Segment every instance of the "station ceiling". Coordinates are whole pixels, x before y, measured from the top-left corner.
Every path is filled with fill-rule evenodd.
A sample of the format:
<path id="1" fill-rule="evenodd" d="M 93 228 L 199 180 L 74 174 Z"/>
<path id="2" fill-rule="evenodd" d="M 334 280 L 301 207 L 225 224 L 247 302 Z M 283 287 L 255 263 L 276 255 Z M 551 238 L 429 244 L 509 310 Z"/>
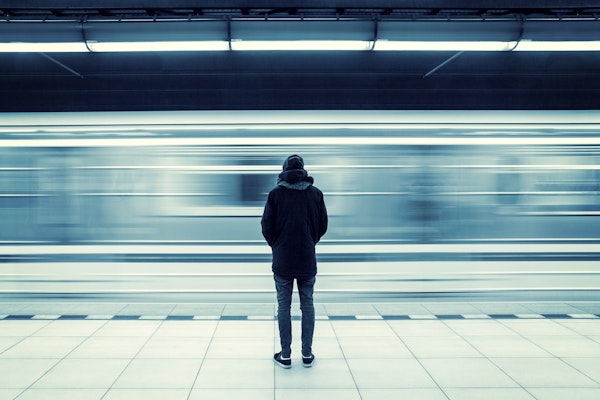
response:
<path id="1" fill-rule="evenodd" d="M 216 52 L 36 53 L 0 53 L 0 111 L 76 111 L 306 109 L 326 110 L 379 109 L 384 110 L 523 109 L 546 110 L 600 109 L 600 52 L 475 52 L 415 51 L 387 52 L 363 51 L 275 52 L 261 51 L 245 52 L 224 51 Z M 600 1 L 477 1 L 443 0 L 395 1 L 373 0 L 251 1 L 231 0 L 199 1 L 177 0 L 150 1 L 94 0 L 30 0 L 0 1 L 0 18 L 5 21 L 42 20 L 50 21 L 73 20 L 82 23 L 93 20 L 216 18 L 355 18 L 439 19 L 544 18 L 557 21 L 572 18 L 594 19 L 600 15 Z"/>

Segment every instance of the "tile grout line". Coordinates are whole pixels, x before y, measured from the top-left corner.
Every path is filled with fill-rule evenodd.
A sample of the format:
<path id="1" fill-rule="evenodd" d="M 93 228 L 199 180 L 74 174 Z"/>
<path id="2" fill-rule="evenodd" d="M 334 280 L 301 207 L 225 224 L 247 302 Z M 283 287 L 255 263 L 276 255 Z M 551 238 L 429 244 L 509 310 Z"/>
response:
<path id="1" fill-rule="evenodd" d="M 550 358 L 558 359 L 561 362 L 569 366 L 571 366 L 565 362 L 559 357 L 542 347 L 526 336 L 522 334 L 518 331 L 514 329 L 510 326 L 500 321 L 500 323 L 508 329 L 512 331 L 520 337 L 547 353 L 551 356 Z M 532 393 L 524 386 L 517 382 L 516 383 L 520 386 L 530 395 L 535 399 L 539 398 Z M 514 380 L 509 374 L 492 360 L 490 360 L 493 364 Z M 526 357 L 521 357 L 524 358 Z"/>
<path id="2" fill-rule="evenodd" d="M 522 389 L 534 398 L 533 394 L 529 392 L 526 388 L 517 381 L 506 371 L 498 365 L 491 359 L 485 354 L 476 347 L 467 339 L 461 334 L 455 330 L 449 325 L 448 325 L 447 321 L 442 321 L 446 327 L 456 334 L 484 358 L 497 368 L 513 382 Z M 507 325 L 502 324 L 503 326 Z"/>
<path id="3" fill-rule="evenodd" d="M 349 362 L 342 345 L 341 344 L 333 322 L 330 321 L 331 327 L 341 352 L 344 358 L 344 361 L 352 378 L 354 384 L 360 400 L 364 400 L 360 389 L 356 381 L 354 374 L 350 365 Z"/>
<path id="4" fill-rule="evenodd" d="M 38 382 L 44 377 L 59 364 L 65 360 L 72 353 L 102 328 L 107 322 L 99 325 L 98 328 L 88 335 L 87 338 L 80 343 L 56 362 L 45 372 L 33 382 L 13 400 L 16 400 L 29 390 Z M 53 320 L 43 327 L 39 329 L 36 333 L 42 329 L 57 322 Z M 29 336 L 30 338 L 33 334 Z"/>
<path id="5" fill-rule="evenodd" d="M 600 381 L 594 378 L 570 363 L 563 359 L 563 357 L 556 356 L 561 362 L 574 369 L 581 374 L 585 376 L 600 385 Z M 553 320 L 552 321 L 553 323 L 559 326 L 569 330 L 577 335 L 585 338 L 594 342 L 597 342 L 594 340 L 587 336 L 589 335 L 584 335 L 571 328 Z M 548 352 L 551 354 L 553 353 Z"/>
<path id="6" fill-rule="evenodd" d="M 159 329 L 161 328 L 165 321 L 160 321 L 160 323 L 148 338 L 142 345 L 139 349 L 133 356 L 121 371 L 106 390 L 103 396 L 99 400 L 103 400 L 106 396 L 114 386 L 114 385 L 119 379 L 131 364 L 141 352 L 148 343 L 154 336 Z M 109 321 L 105 322 L 108 324 Z"/>
<path id="7" fill-rule="evenodd" d="M 191 396 L 200 373 L 205 362 L 207 358 L 208 352 L 209 352 L 217 331 L 221 322 L 220 319 L 218 319 L 213 331 L 205 352 L 195 377 L 190 388 L 187 396 L 186 399 L 189 400 Z"/>
<path id="8" fill-rule="evenodd" d="M 390 325 L 389 320 L 385 320 L 387 326 L 391 329 L 394 334 L 406 348 L 412 356 L 419 364 L 441 392 L 445 396 L 447 400 L 451 400 L 450 396 L 445 391 L 431 374 L 427 368 L 425 367 L 421 361 L 412 350 L 406 343 L 394 328 Z"/>
<path id="9" fill-rule="evenodd" d="M 0 353 L 1 354 L 11 349 L 29 338 L 30 338 L 38 332 L 46 327 L 52 323 L 52 321 L 48 321 L 47 323 L 29 335 L 24 337 L 16 343 L 4 350 Z M 17 389 L 22 391 L 14 398 L 15 400 L 19 398 L 21 396 L 28 390 L 40 379 L 44 376 L 52 369 L 62 360 L 59 360 L 54 364 L 43 374 L 26 388 L 21 388 Z"/>

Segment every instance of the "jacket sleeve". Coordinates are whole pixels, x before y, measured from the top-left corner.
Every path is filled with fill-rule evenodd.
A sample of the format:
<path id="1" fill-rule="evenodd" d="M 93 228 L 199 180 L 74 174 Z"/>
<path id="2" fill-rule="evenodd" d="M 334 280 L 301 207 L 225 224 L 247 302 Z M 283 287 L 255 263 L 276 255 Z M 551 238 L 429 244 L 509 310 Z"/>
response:
<path id="1" fill-rule="evenodd" d="M 269 246 L 273 246 L 276 236 L 276 232 L 275 207 L 273 203 L 271 194 L 270 192 L 264 209 L 262 218 L 261 220 L 262 234 Z"/>
<path id="2" fill-rule="evenodd" d="M 320 209 L 319 216 L 320 216 L 319 225 L 319 240 L 326 233 L 328 226 L 328 217 L 327 210 L 325 204 L 323 195 L 321 193 L 320 200 L 320 206 L 319 204 Z"/>

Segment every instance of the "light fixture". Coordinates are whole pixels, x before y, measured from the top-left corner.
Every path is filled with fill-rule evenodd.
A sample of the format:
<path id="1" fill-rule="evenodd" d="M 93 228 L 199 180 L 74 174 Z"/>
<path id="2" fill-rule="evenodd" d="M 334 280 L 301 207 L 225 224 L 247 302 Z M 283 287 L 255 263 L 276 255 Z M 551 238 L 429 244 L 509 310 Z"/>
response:
<path id="1" fill-rule="evenodd" d="M 538 51 L 555 52 L 562 51 L 560 52 L 569 51 L 600 51 L 600 40 L 580 41 L 544 41 L 522 40 L 514 47 L 514 51 Z"/>
<path id="2" fill-rule="evenodd" d="M 84 42 L 40 42 L 36 43 L 28 42 L 11 42 L 7 43 L 0 43 L 0 52 L 7 53 L 25 52 L 32 53 L 42 53 L 65 52 L 87 52 L 88 50 Z"/>
<path id="3" fill-rule="evenodd" d="M 224 51 L 229 50 L 229 45 L 227 41 L 159 41 L 129 42 L 100 42 L 91 40 L 86 42 L 88 51 L 97 52 L 142 52 L 157 51 L 161 52 L 168 51 Z"/>
<path id="4" fill-rule="evenodd" d="M 296 19 L 247 19 L 217 20 L 213 19 L 170 21 L 91 21 L 78 23 L 58 21 L 46 22 L 0 22 L 0 52 L 133 52 L 156 51 L 398 51 L 445 51 L 449 52 L 478 51 L 600 51 L 600 20 L 544 20 L 534 21 L 502 20 L 421 21 L 362 19 Z"/>
<path id="5" fill-rule="evenodd" d="M 228 28 L 227 21 L 202 20 L 200 21 L 160 21 L 155 22 L 145 21 L 116 23 L 95 21 L 84 24 L 81 29 L 81 33 L 90 51 L 95 52 L 135 52 L 158 51 L 224 51 L 229 50 L 229 45 L 227 32 Z"/>
<path id="6" fill-rule="evenodd" d="M 232 50 L 285 51 L 364 51 L 373 48 L 375 22 L 366 20 L 241 20 L 231 21 L 230 29 Z"/>
<path id="7" fill-rule="evenodd" d="M 373 46 L 373 42 L 365 41 L 353 40 L 289 40 L 285 41 L 279 40 L 268 41 L 268 40 L 259 41 L 233 40 L 231 43 L 232 50 L 239 51 L 341 51 L 361 51 L 370 50 Z"/>
<path id="8" fill-rule="evenodd" d="M 457 51 L 510 51 L 517 45 L 516 41 L 431 41 L 397 41 L 379 40 L 375 43 L 374 50 L 379 51 Z"/>
<path id="9" fill-rule="evenodd" d="M 569 21 L 528 21 L 523 24 L 523 32 L 522 37 L 514 51 L 600 51 L 600 21 L 574 21 Z"/>

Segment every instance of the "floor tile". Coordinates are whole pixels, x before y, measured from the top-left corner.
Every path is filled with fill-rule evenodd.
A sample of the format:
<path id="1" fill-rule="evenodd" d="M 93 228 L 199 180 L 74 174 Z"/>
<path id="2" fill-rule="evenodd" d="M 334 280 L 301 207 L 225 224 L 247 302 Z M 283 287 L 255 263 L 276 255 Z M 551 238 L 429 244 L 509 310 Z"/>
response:
<path id="1" fill-rule="evenodd" d="M 168 315 L 176 306 L 172 304 L 148 304 L 142 303 L 140 304 L 129 304 L 117 312 L 116 315 Z"/>
<path id="2" fill-rule="evenodd" d="M 549 388 L 560 387 L 596 387 L 599 385 L 583 374 L 559 359 L 551 358 L 495 358 L 491 360 L 517 382 L 524 387 L 545 387 Z"/>
<path id="3" fill-rule="evenodd" d="M 74 351 L 68 355 L 68 358 L 133 358 L 142 347 L 148 338 L 144 337 L 132 337 L 102 336 L 98 337 L 94 336 L 89 338 L 78 347 Z"/>
<path id="4" fill-rule="evenodd" d="M 263 316 L 274 316 L 276 311 L 275 310 L 275 304 L 229 304 L 225 306 L 222 312 L 222 315 L 227 316 L 254 316 L 258 315 Z"/>
<path id="5" fill-rule="evenodd" d="M 257 338 L 273 337 L 275 330 L 275 321 L 220 321 L 215 331 L 215 336 L 220 337 L 259 337 Z"/>
<path id="6" fill-rule="evenodd" d="M 58 359 L 0 359 L 0 388 L 6 389 L 15 388 L 26 388 L 39 379 L 59 361 Z"/>
<path id="7" fill-rule="evenodd" d="M 110 386 L 124 369 L 130 360 L 123 359 L 64 359 L 53 368 L 38 381 L 34 384 L 33 388 L 109 388 Z"/>
<path id="8" fill-rule="evenodd" d="M 370 338 L 352 337 L 340 337 L 339 342 L 346 358 L 413 358 L 412 354 L 400 339 L 396 337 L 374 337 Z"/>
<path id="9" fill-rule="evenodd" d="M 600 320 L 562 320 L 557 323 L 581 335 L 592 336 L 600 336 Z"/>
<path id="10" fill-rule="evenodd" d="M 320 389 L 306 388 L 304 389 L 277 389 L 275 392 L 275 400 L 320 400 L 324 399 L 347 400 L 361 400 L 361 397 L 357 389 Z"/>
<path id="11" fill-rule="evenodd" d="M 189 392 L 189 388 L 183 389 L 146 389 L 142 388 L 140 389 L 113 389 L 109 390 L 105 397 L 101 400 L 187 400 Z"/>
<path id="12" fill-rule="evenodd" d="M 539 336 L 548 336 L 552 335 L 556 336 L 567 335 L 571 335 L 574 333 L 567 328 L 551 320 L 545 319 L 547 320 L 503 320 L 502 323 L 512 330 L 524 336 L 530 336 L 534 335 Z"/>
<path id="13" fill-rule="evenodd" d="M 348 362 L 353 376 L 359 389 L 372 388 L 431 388 L 436 386 L 430 377 L 420 364 L 415 359 L 350 359 Z"/>
<path id="14" fill-rule="evenodd" d="M 464 339 L 459 337 L 452 336 L 450 337 L 406 337 L 402 339 L 410 351 L 418 358 L 439 358 L 462 357 L 483 357 L 483 355 Z"/>
<path id="15" fill-rule="evenodd" d="M 100 400 L 107 390 L 103 389 L 90 389 L 80 388 L 78 389 L 29 389 L 20 396 L 19 395 L 18 400 L 93 400 Z"/>
<path id="16" fill-rule="evenodd" d="M 44 327 L 36 332 L 34 336 L 89 336 L 96 333 L 107 321 L 85 321 L 57 320 L 50 322 Z"/>
<path id="17" fill-rule="evenodd" d="M 25 314 L 21 311 L 29 304 L 25 303 L 0 303 L 0 315 L 4 315 L 4 314 L 8 315 L 13 314 Z"/>
<path id="18" fill-rule="evenodd" d="M 372 337 L 396 337 L 394 330 L 388 325 L 386 321 L 375 321 L 367 320 L 359 321 L 353 320 L 355 321 L 332 321 L 331 323 L 337 337 L 361 337 L 365 338 Z"/>
<path id="19" fill-rule="evenodd" d="M 380 303 L 380 304 L 373 305 L 380 315 L 399 315 L 426 314 L 430 312 L 426 307 L 420 304 L 400 303 L 402 304 L 394 303 Z"/>
<path id="20" fill-rule="evenodd" d="M 536 400 L 532 395 L 525 390 L 520 388 L 447 388 L 443 390 L 448 396 L 450 400 Z"/>
<path id="21" fill-rule="evenodd" d="M 178 304 L 171 310 L 171 315 L 180 315 L 207 316 L 221 316 L 226 305 L 222 304 Z"/>
<path id="22" fill-rule="evenodd" d="M 86 337 L 43 337 L 33 336 L 25 339 L 0 355 L 3 358 L 62 358 L 72 351 L 86 339 Z"/>
<path id="23" fill-rule="evenodd" d="M 344 355 L 337 339 L 333 338 L 321 337 L 315 337 L 313 340 L 313 354 L 320 359 L 327 358 L 336 359 L 340 359 L 344 358 Z M 292 355 L 301 355 L 301 342 L 298 340 L 295 341 L 297 342 L 292 344 Z M 278 346 L 276 350 L 279 351 L 279 339 L 277 338 L 276 342 L 276 346 Z"/>
<path id="24" fill-rule="evenodd" d="M 567 336 L 530 336 L 529 339 L 536 343 L 539 346 L 555 356 L 562 357 L 593 357 L 600 358 L 600 343 L 583 336 L 578 336 L 571 335 Z"/>
<path id="25" fill-rule="evenodd" d="M 518 303 L 497 303 L 475 303 L 474 306 L 482 312 L 486 314 L 523 314 L 533 312 L 529 308 L 522 305 Z"/>
<path id="26" fill-rule="evenodd" d="M 447 326 L 444 322 L 435 320 L 431 321 L 421 321 L 404 320 L 400 321 L 386 321 L 388 324 L 395 332 L 398 336 L 403 337 L 415 336 L 420 337 L 427 337 L 442 336 L 446 337 L 451 336 L 457 336 L 457 334 L 449 328 Z"/>
<path id="27" fill-rule="evenodd" d="M 268 389 L 196 389 L 192 390 L 190 395 L 189 400 L 221 400 L 225 399 L 246 400 L 260 400 L 273 399 L 275 392 L 273 388 Z"/>
<path id="28" fill-rule="evenodd" d="M 379 315 L 377 309 L 370 304 L 362 304 L 335 303 L 325 304 L 325 309 L 328 315 L 339 316 L 369 315 Z"/>
<path id="29" fill-rule="evenodd" d="M 163 322 L 161 321 L 141 321 L 138 320 L 134 321 L 108 321 L 102 322 L 103 326 L 95 333 L 95 336 L 137 336 L 148 337 L 152 335 Z"/>
<path id="30" fill-rule="evenodd" d="M 211 338 L 207 337 L 181 337 L 159 336 L 154 336 L 146 343 L 137 356 L 137 358 L 190 358 L 201 359 L 205 357 Z"/>
<path id="31" fill-rule="evenodd" d="M 150 388 L 191 388 L 193 384 L 203 360 L 189 359 L 133 359 L 114 384 L 112 388 L 139 388 L 143 389 Z"/>
<path id="32" fill-rule="evenodd" d="M 594 380 L 600 383 L 600 360 L 596 357 L 592 358 L 566 358 L 562 360 L 567 363 Z"/>
<path id="33" fill-rule="evenodd" d="M 210 347 L 206 355 L 207 358 L 220 358 L 227 359 L 250 358 L 264 358 L 276 353 L 273 337 L 263 338 L 243 338 L 215 337 L 211 342 Z"/>
<path id="34" fill-rule="evenodd" d="M 508 328 L 499 321 L 497 320 L 450 320 L 445 321 L 448 327 L 457 334 L 463 336 L 503 336 L 516 335 L 516 333 Z"/>
<path id="35" fill-rule="evenodd" d="M 212 359 L 205 359 L 203 363 L 194 386 L 195 389 L 206 388 L 220 389 L 235 388 L 262 388 L 264 389 L 273 388 L 273 371 L 275 366 L 271 359 L 253 360 L 234 360 Z"/>
<path id="36" fill-rule="evenodd" d="M 361 387 L 360 392 L 362 400 L 397 400 L 401 399 L 418 400 L 447 400 L 447 398 L 441 390 L 437 388 L 419 389 L 362 389 Z"/>
<path id="37" fill-rule="evenodd" d="M 19 394 L 23 392 L 23 389 L 4 389 L 0 388 L 0 400 L 12 400 L 16 399 Z"/>
<path id="38" fill-rule="evenodd" d="M 219 322 L 217 321 L 189 321 L 185 322 L 179 321 L 164 321 L 156 331 L 154 336 L 183 337 L 212 337 Z"/>
<path id="39" fill-rule="evenodd" d="M 473 358 L 468 358 L 458 359 L 454 358 L 452 359 L 422 359 L 421 362 L 439 386 L 443 388 L 472 388 L 495 387 L 514 387 L 518 386 L 513 380 L 491 362 L 487 359 Z"/>
<path id="40" fill-rule="evenodd" d="M 553 355 L 523 337 L 511 335 L 512 336 L 482 336 L 464 337 L 468 342 L 480 352 L 487 357 L 553 357 Z"/>
<path id="41" fill-rule="evenodd" d="M 428 303 L 423 306 L 428 310 L 429 313 L 437 315 L 452 315 L 473 314 L 477 314 L 481 313 L 479 309 L 472 305 L 467 303 Z"/>
<path id="42" fill-rule="evenodd" d="M 600 388 L 593 389 L 591 388 L 556 388 L 552 389 L 548 388 L 533 388 L 528 390 L 534 395 L 537 400 L 563 400 L 567 399 L 588 400 L 598 400 L 600 397 Z"/>
<path id="43" fill-rule="evenodd" d="M 583 303 L 579 303 L 571 304 L 575 307 L 581 312 L 595 314 L 600 314 L 600 302 L 593 302 L 585 303 L 581 302 Z"/>
<path id="44" fill-rule="evenodd" d="M 356 387 L 347 364 L 344 360 L 324 359 L 317 359 L 312 368 L 303 368 L 299 357 L 292 360 L 292 368 L 287 370 L 277 367 L 275 370 L 275 389 L 288 389 L 292 388 L 299 389 L 309 388 L 318 389 L 352 389 Z"/>
<path id="45" fill-rule="evenodd" d="M 30 314 L 34 315 L 43 314 L 60 314 L 58 315 L 67 314 L 72 314 L 76 306 L 75 304 L 51 303 L 35 303 L 33 304 L 29 304 L 23 308 L 20 312 L 24 314 Z"/>
<path id="46" fill-rule="evenodd" d="M 543 314 L 561 314 L 580 313 L 579 309 L 570 305 L 566 304 L 558 303 L 523 303 L 522 305 L 530 309 L 532 313 Z"/>
<path id="47" fill-rule="evenodd" d="M 0 336 L 0 357 L 2 357 L 2 352 L 3 352 L 15 345 L 26 338 L 27 337 L 15 336 Z"/>
<path id="48" fill-rule="evenodd" d="M 4 321 L 0 321 L 0 337 L 7 336 L 29 336 L 37 332 L 52 322 L 50 321 L 22 321 L 12 320 L 6 321 L 2 320 Z"/>
<path id="49" fill-rule="evenodd" d="M 119 313 L 128 304 L 116 303 L 78 303 L 70 312 L 76 315 L 115 315 Z"/>

